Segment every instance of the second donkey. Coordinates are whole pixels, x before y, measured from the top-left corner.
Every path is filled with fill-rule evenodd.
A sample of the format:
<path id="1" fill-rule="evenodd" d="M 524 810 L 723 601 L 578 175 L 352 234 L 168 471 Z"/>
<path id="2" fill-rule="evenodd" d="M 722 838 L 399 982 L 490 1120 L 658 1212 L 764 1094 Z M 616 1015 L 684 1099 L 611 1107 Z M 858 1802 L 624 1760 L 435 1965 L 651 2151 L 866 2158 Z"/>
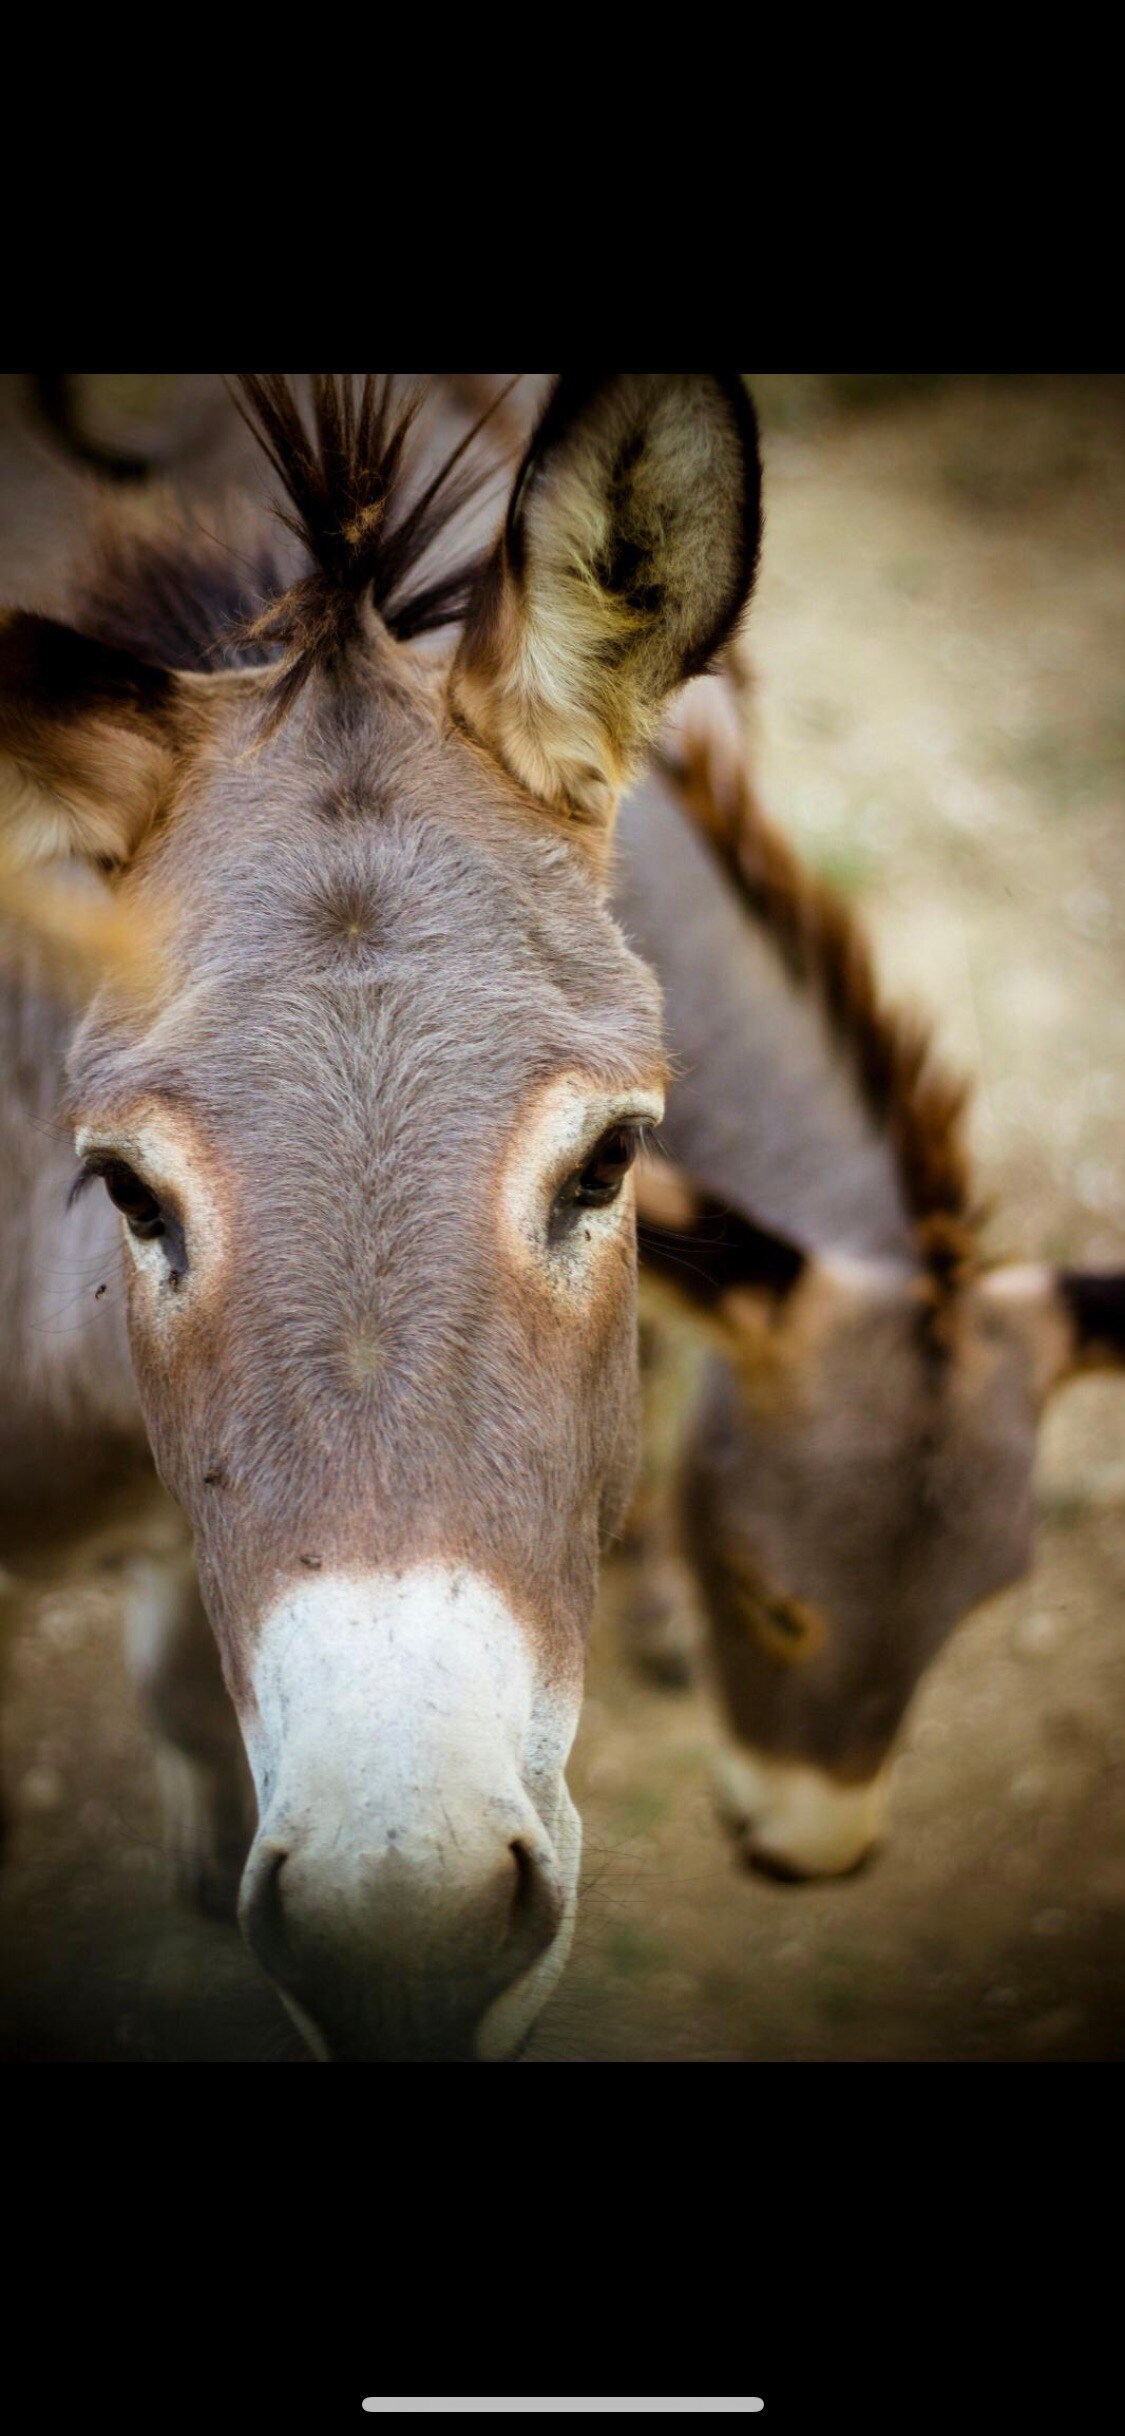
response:
<path id="1" fill-rule="evenodd" d="M 643 1168 L 638 1189 L 642 1270 L 704 1318 L 714 1349 L 682 1458 L 679 1535 L 701 1593 L 723 1721 L 720 1799 L 746 1858 L 780 1876 L 849 1871 L 870 1851 L 884 1824 L 892 1754 L 912 1693 L 956 1624 L 1026 1570 L 1033 1554 L 1033 1474 L 1040 1418 L 1051 1392 L 1086 1368 L 1125 1362 L 1125 1277 L 985 1260 L 963 1127 L 964 1089 L 940 1068 L 926 1031 L 881 1003 L 866 939 L 847 906 L 807 870 L 759 811 L 725 678 L 696 686 L 694 714 L 626 807 L 614 904 L 631 940 L 660 972 L 675 1075 L 659 1140 L 667 1157 Z M 641 1576 L 635 1603 L 658 1665 L 669 1660 L 672 1518 L 649 1498 L 631 1537 Z"/>

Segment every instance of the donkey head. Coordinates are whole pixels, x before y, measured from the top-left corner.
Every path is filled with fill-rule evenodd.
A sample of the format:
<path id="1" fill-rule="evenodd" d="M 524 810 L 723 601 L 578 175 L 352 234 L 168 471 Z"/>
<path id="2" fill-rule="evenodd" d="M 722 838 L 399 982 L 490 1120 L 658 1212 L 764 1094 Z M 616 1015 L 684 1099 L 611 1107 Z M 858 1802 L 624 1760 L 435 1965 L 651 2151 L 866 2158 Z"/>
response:
<path id="1" fill-rule="evenodd" d="M 518 2045 L 563 1965 L 574 1912 L 580 1833 L 563 1774 L 576 1725 L 600 1538 L 616 1525 L 631 1482 L 636 1426 L 632 1153 L 663 1102 L 658 991 L 605 910 L 601 876 L 617 789 L 675 685 L 703 664 L 739 615 L 752 581 L 760 514 L 754 421 L 737 376 L 608 376 L 558 386 L 519 471 L 499 542 L 479 572 L 428 583 L 420 569 L 458 484 L 448 473 L 409 501 L 400 479 L 407 425 L 382 388 L 317 385 L 312 433 L 283 382 L 248 383 L 250 411 L 284 488 L 303 559 L 295 582 L 259 584 L 246 663 L 201 673 L 181 639 L 222 630 L 207 601 L 248 563 L 157 535 L 101 569 L 82 634 L 16 615 L 0 631 L 0 741 L 9 756 L 1 832 L 9 866 L 66 851 L 112 870 L 115 912 L 161 943 L 157 974 L 106 982 L 74 1040 L 70 1085 L 80 1160 L 121 1210 L 132 1361 L 156 1464 L 193 1525 L 202 1586 L 256 1781 L 260 1822 L 242 1884 L 249 1941 L 321 2049 L 341 2059 L 502 2057 Z M 416 638 L 463 611 L 453 660 L 439 665 Z"/>
<path id="2" fill-rule="evenodd" d="M 920 1676 L 959 1620 L 1025 1571 L 1031 1558 L 1033 1469 L 1039 1419 L 1051 1390 L 1082 1369 L 1125 1361 L 1125 1278 L 1011 1266 L 945 1281 L 889 1265 L 815 1257 L 695 1193 L 677 1176 L 653 1166 L 638 1188 L 643 1265 L 704 1317 L 717 1347 L 689 1443 L 683 1481 L 683 1532 L 708 1612 L 711 1652 L 728 1732 L 719 1768 L 722 1803 L 747 1858 L 781 1876 L 846 1872 L 862 1859 L 881 1831 L 893 1744 Z"/>

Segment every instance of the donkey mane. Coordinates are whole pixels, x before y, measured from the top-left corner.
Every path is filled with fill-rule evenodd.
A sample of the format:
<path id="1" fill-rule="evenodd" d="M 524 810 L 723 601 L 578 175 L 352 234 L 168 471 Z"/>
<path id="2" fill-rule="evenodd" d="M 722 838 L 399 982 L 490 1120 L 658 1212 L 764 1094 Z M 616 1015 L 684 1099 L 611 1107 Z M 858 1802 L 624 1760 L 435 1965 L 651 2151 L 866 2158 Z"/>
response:
<path id="1" fill-rule="evenodd" d="M 729 880 L 761 929 L 771 937 L 795 982 L 819 998 L 833 1038 L 848 1061 L 865 1104 L 891 1149 L 922 1265 L 938 1304 L 977 1263 L 982 1209 L 975 1199 L 964 1125 L 969 1082 L 940 1063 L 924 1020 L 883 1003 L 867 938 L 852 912 L 832 888 L 807 869 L 760 808 L 746 763 L 716 722 L 697 718 L 662 760 L 683 793 L 689 815 L 721 861 Z"/>
<path id="2" fill-rule="evenodd" d="M 89 565 L 79 583 L 74 611 L 81 626 L 101 640 L 176 670 L 276 665 L 269 725 L 279 724 L 315 666 L 337 655 L 357 629 L 367 601 L 399 639 L 414 638 L 454 623 L 463 615 L 481 553 L 435 567 L 435 552 L 496 471 L 496 458 L 475 452 L 476 437 L 507 394 L 502 391 L 420 487 L 412 478 L 411 438 L 425 392 L 400 394 L 394 376 L 365 375 L 360 384 L 343 375 L 312 375 L 307 404 L 287 375 L 241 375 L 234 401 L 283 489 L 269 524 L 261 512 L 223 517 L 224 531 L 209 532 L 173 496 L 143 502 L 140 515 L 117 495 L 108 500 Z M 296 558 L 276 528 L 279 523 L 296 539 Z"/>

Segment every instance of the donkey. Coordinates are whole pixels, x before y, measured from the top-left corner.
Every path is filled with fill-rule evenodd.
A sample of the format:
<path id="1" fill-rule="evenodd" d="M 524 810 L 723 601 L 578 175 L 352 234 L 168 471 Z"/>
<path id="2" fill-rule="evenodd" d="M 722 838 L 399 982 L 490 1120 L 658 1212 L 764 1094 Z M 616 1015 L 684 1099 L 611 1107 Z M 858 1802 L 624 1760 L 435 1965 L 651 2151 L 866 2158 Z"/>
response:
<path id="1" fill-rule="evenodd" d="M 190 1525 L 194 1562 L 164 1535 L 135 1566 L 131 1642 L 182 1798 L 189 1851 L 228 1833 L 225 1683 L 250 1766 L 256 1819 L 239 1902 L 246 1937 L 317 2052 L 330 2060 L 494 2060 L 516 2053 L 563 1966 L 574 1918 L 581 1829 L 566 1786 L 601 1544 L 620 1524 L 633 1478 L 638 1430 L 632 1163 L 643 1129 L 660 1120 L 665 1070 L 657 986 L 608 911 L 605 869 L 617 798 L 669 700 L 721 647 L 747 603 L 757 565 L 760 479 L 754 412 L 737 374 L 565 377 L 551 390 L 483 561 L 452 559 L 449 540 L 471 487 L 465 444 L 419 484 L 411 477 L 412 413 L 386 382 L 315 380 L 311 424 L 280 375 L 246 380 L 244 409 L 281 489 L 286 542 L 252 506 L 227 545 L 169 517 L 108 522 L 67 624 L 15 610 L 0 621 L 0 848 L 6 957 L 2 1221 L 8 1394 L 0 1443 L 2 1552 L 15 1575 L 163 1486 Z M 56 1004 L 69 941 L 83 987 L 77 1019 Z M 91 876 L 62 885 L 41 868 L 62 859 Z M 454 648 L 435 660 L 433 634 L 456 620 Z"/>
<path id="2" fill-rule="evenodd" d="M 1125 1275 L 985 1263 L 963 1126 L 965 1087 L 941 1069 L 926 1030 L 881 1003 L 866 937 L 847 905 L 808 872 L 760 812 L 728 681 L 709 677 L 628 806 L 619 831 L 615 904 L 628 936 L 661 973 L 673 1074 L 660 1148 L 637 1179 L 642 1272 L 704 1322 L 714 1348 L 682 1454 L 677 1517 L 648 1498 L 632 1529 L 635 1599 L 649 1648 L 666 1668 L 677 1547 L 687 1555 L 706 1619 L 706 1649 L 723 1719 L 719 1798 L 743 1856 L 767 1871 L 792 1877 L 847 1872 L 866 1856 L 883 1828 L 894 1745 L 915 1687 L 958 1621 L 1031 1563 L 1035 1437 L 1047 1397 L 1081 1371 L 1125 1363 Z"/>

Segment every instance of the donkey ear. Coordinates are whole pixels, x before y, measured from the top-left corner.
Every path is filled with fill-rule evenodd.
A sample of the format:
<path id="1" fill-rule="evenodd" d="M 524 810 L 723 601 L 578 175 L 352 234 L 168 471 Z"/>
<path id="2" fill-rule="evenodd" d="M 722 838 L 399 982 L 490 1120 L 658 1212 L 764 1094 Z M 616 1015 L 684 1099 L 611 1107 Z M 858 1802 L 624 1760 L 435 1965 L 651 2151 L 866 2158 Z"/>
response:
<path id="1" fill-rule="evenodd" d="M 452 677 L 452 703 L 470 726 L 538 800 L 608 830 L 622 789 L 672 693 L 706 666 L 731 633 L 753 587 L 760 536 L 760 469 L 754 408 L 738 374 L 564 375 L 553 390 L 515 482 L 503 534 L 475 589 Z"/>
<path id="2" fill-rule="evenodd" d="M 1042 1263 L 1002 1267 L 982 1279 L 983 1291 L 1019 1329 L 1030 1351 L 1037 1395 L 1041 1400 L 1072 1378 L 1097 1369 L 1125 1368 L 1125 1272 L 1099 1272 L 1052 1268 Z"/>
<path id="3" fill-rule="evenodd" d="M 646 1153 L 635 1168 L 638 1238 L 642 1275 L 656 1279 L 682 1304 L 725 1337 L 740 1335 L 749 1296 L 775 1310 L 783 1305 L 809 1267 L 808 1255 L 788 1239 L 765 1229 L 699 1191 L 669 1162 Z"/>
<path id="4" fill-rule="evenodd" d="M 113 868 L 126 862 L 149 824 L 172 769 L 171 717 L 176 679 L 49 619 L 14 611 L 0 618 L 0 871 L 13 872 L 60 857 L 84 857 Z"/>

